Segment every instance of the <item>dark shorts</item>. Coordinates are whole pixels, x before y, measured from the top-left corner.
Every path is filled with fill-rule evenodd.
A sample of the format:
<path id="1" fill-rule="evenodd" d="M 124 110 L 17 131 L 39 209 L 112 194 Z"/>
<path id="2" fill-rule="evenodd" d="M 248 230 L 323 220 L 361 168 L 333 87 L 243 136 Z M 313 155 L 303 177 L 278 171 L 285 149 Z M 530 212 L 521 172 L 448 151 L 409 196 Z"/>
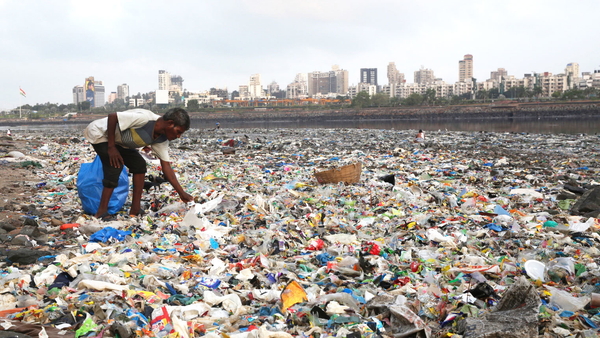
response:
<path id="1" fill-rule="evenodd" d="M 93 148 L 99 156 L 102 163 L 104 176 L 103 181 L 103 186 L 109 188 L 116 188 L 118 185 L 119 177 L 123 168 L 116 168 L 111 166 L 108 151 L 108 142 L 103 142 L 105 143 L 92 144 Z M 136 149 L 132 149 L 124 148 L 118 145 L 115 146 L 123 159 L 125 165 L 131 174 L 146 174 L 146 162 Z"/>

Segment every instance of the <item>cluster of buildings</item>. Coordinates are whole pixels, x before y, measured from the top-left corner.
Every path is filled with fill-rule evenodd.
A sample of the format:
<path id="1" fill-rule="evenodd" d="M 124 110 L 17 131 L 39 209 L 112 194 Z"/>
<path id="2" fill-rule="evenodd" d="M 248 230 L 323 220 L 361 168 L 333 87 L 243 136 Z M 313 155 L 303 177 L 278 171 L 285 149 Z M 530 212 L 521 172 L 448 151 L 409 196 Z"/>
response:
<path id="1" fill-rule="evenodd" d="M 583 89 L 590 87 L 600 88 L 600 70 L 580 73 L 578 63 L 568 63 L 563 74 L 553 74 L 548 72 L 525 74 L 521 79 L 509 74 L 506 69 L 500 68 L 490 72 L 490 77 L 482 82 L 474 78 L 474 55 L 466 54 L 463 59 L 458 61 L 458 70 L 459 80 L 454 83 L 449 83 L 435 76 L 433 70 L 422 67 L 414 73 L 414 81 L 409 83 L 406 79 L 405 74 L 399 71 L 393 61 L 387 67 L 387 76 L 388 84 L 382 85 L 378 84 L 378 68 L 361 68 L 359 84 L 348 86 L 348 71 L 341 69 L 335 64 L 330 71 L 324 72 L 319 71 L 297 74 L 293 82 L 287 85 L 285 93 L 287 99 L 324 98 L 334 98 L 341 96 L 355 97 L 359 92 L 366 92 L 370 95 L 378 93 L 385 93 L 391 97 L 406 98 L 412 94 L 418 94 L 423 95 L 431 89 L 435 90 L 436 97 L 443 98 L 454 96 L 473 96 L 480 91 L 489 91 L 496 88 L 500 94 L 508 92 L 512 88 L 523 87 L 541 97 L 549 97 L 556 92 L 563 92 L 572 88 Z M 256 90 L 260 80 L 260 74 L 255 74 L 250 77 L 249 85 L 239 85 L 239 100 L 272 99 L 271 90 Z"/>
<path id="2" fill-rule="evenodd" d="M 142 95 L 130 96 L 128 84 L 119 85 L 116 92 L 111 92 L 107 98 L 109 104 L 118 99 L 130 107 L 140 107 L 151 101 L 151 103 L 162 105 L 182 103 L 186 105 L 192 100 L 196 100 L 199 104 L 213 104 L 219 101 L 247 101 L 281 99 L 334 99 L 340 96 L 353 98 L 359 93 L 364 91 L 371 95 L 383 93 L 391 97 L 404 98 L 416 93 L 422 95 L 435 90 L 436 97 L 443 98 L 454 96 L 475 96 L 477 92 L 489 91 L 495 88 L 502 94 L 514 88 L 523 87 L 539 97 L 549 97 L 556 92 L 563 92 L 572 88 L 584 89 L 590 87 L 600 88 L 600 69 L 593 72 L 580 72 L 578 63 L 568 63 L 563 73 L 555 74 L 548 72 L 524 74 L 521 79 L 509 74 L 506 69 L 500 68 L 490 72 L 490 77 L 482 82 L 473 77 L 474 60 L 473 55 L 468 54 L 458 61 L 458 70 L 459 80 L 454 83 L 448 83 L 435 76 L 433 70 L 422 67 L 414 72 L 414 81 L 409 83 L 393 61 L 387 67 L 387 84 L 381 85 L 378 81 L 378 68 L 360 68 L 359 84 L 349 86 L 349 72 L 335 65 L 328 71 L 315 71 L 307 73 L 298 73 L 292 82 L 283 89 L 274 81 L 264 86 L 260 74 L 251 74 L 247 83 L 239 85 L 238 89 L 230 94 L 226 87 L 197 92 L 183 92 L 183 78 L 178 75 L 173 75 L 165 70 L 158 70 L 158 90 Z M 91 107 L 102 107 L 105 103 L 105 88 L 102 81 L 97 81 L 91 76 L 85 79 L 83 86 L 79 85 L 73 88 L 73 100 L 76 104 L 88 100 Z"/>
<path id="3" fill-rule="evenodd" d="M 489 91 L 496 88 L 501 95 L 515 88 L 522 87 L 540 97 L 549 97 L 556 92 L 560 93 L 574 88 L 583 89 L 590 87 L 600 88 L 600 70 L 580 73 L 578 63 L 567 63 L 564 73 L 554 74 L 548 72 L 524 74 L 523 78 L 518 78 L 513 75 L 509 75 L 505 68 L 500 68 L 490 72 L 490 77 L 484 81 L 478 81 L 473 76 L 473 55 L 465 55 L 463 60 L 459 60 L 459 81 L 452 83 L 448 83 L 434 76 L 433 70 L 422 68 L 414 73 L 414 83 L 407 83 L 403 78 L 403 74 L 398 75 L 393 61 L 388 66 L 388 76 L 389 84 L 381 87 L 381 92 L 388 94 L 392 97 L 405 98 L 415 93 L 423 95 L 430 89 L 434 89 L 437 97 L 445 97 L 466 95 L 473 95 L 480 91 Z M 358 84 L 358 93 L 362 84 Z M 351 90 L 350 97 L 354 94 Z"/>
<path id="4" fill-rule="evenodd" d="M 95 80 L 93 76 L 84 79 L 84 85 L 76 85 L 72 91 L 74 104 L 79 104 L 86 101 L 90 103 L 90 107 L 101 107 L 106 104 L 105 97 L 105 87 L 102 81 Z M 129 97 L 129 86 L 125 84 L 117 86 L 117 92 L 111 92 L 108 96 L 108 103 L 112 103 L 117 99 L 121 99 L 124 103 Z"/>

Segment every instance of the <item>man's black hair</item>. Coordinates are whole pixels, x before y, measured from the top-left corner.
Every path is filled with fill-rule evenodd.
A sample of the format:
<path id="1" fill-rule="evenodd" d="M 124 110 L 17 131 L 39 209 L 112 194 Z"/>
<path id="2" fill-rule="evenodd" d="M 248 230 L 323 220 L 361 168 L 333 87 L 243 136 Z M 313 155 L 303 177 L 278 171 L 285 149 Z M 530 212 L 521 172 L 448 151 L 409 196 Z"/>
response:
<path id="1" fill-rule="evenodd" d="M 173 108 L 169 110 L 162 116 L 164 120 L 169 121 L 173 121 L 175 126 L 183 126 L 187 132 L 190 127 L 190 119 L 189 115 L 187 111 L 181 108 Z"/>

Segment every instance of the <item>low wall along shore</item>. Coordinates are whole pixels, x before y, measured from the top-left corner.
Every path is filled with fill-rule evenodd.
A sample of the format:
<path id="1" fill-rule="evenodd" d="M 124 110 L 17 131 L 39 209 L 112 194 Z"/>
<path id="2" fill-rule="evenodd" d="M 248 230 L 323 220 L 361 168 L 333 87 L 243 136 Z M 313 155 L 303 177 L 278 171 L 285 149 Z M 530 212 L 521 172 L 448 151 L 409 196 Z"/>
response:
<path id="1" fill-rule="evenodd" d="M 485 105 L 410 107 L 389 107 L 356 109 L 352 108 L 324 109 L 292 108 L 283 107 L 265 108 L 256 111 L 251 108 L 212 112 L 190 112 L 192 119 L 197 122 L 258 121 L 316 121 L 386 120 L 459 119 L 467 120 L 474 119 L 532 118 L 577 117 L 591 117 L 600 116 L 600 101 L 582 101 L 561 104 L 553 103 L 528 103 L 497 105 Z M 62 117 L 51 119 L 26 120 L 25 124 L 81 123 L 107 116 L 98 114 L 92 115 L 81 114 L 64 122 Z M 24 124 L 24 120 L 15 119 L 11 120 L 0 120 L 0 125 L 8 126 Z"/>
<path id="2" fill-rule="evenodd" d="M 586 102 L 577 104 L 537 104 L 533 103 L 515 105 L 493 106 L 459 106 L 400 108 L 396 107 L 367 108 L 361 109 L 345 108 L 341 109 L 323 110 L 274 108 L 266 111 L 239 111 L 204 113 L 194 113 L 192 118 L 207 121 L 264 120 L 326 120 L 333 121 L 338 120 L 385 119 L 469 119 L 535 117 L 558 117 L 579 116 L 583 117 L 600 116 L 600 102 L 592 103 Z"/>

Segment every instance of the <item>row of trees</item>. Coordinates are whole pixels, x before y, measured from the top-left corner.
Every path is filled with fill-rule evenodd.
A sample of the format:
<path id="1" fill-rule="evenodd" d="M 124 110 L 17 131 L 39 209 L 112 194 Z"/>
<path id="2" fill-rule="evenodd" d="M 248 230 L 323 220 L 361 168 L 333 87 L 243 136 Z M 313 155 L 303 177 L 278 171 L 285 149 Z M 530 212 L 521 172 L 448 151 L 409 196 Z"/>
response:
<path id="1" fill-rule="evenodd" d="M 414 93 L 405 98 L 394 97 L 390 98 L 389 95 L 382 93 L 375 94 L 371 96 L 365 92 L 360 92 L 352 101 L 350 106 L 355 108 L 372 107 L 398 106 L 437 105 L 458 104 L 462 101 L 470 99 L 470 95 L 468 94 L 446 98 L 442 98 L 436 97 L 436 90 L 429 88 L 424 95 Z"/>
<path id="2" fill-rule="evenodd" d="M 557 91 L 557 92 L 552 93 L 552 97 L 556 99 L 565 100 L 573 100 L 588 99 L 591 97 L 596 97 L 600 96 L 600 89 L 592 87 L 588 87 L 583 90 L 577 89 L 572 89 L 562 92 Z"/>
<path id="3" fill-rule="evenodd" d="M 351 107 L 357 108 L 368 107 L 397 106 L 401 105 L 406 106 L 429 105 L 452 105 L 463 104 L 467 102 L 473 102 L 472 97 L 470 93 L 466 93 L 459 96 L 441 97 L 436 97 L 436 89 L 428 89 L 424 95 L 414 93 L 403 99 L 396 97 L 391 98 L 386 94 L 381 93 L 370 95 L 365 92 L 361 92 L 352 100 Z M 522 86 L 520 87 L 513 87 L 501 94 L 498 88 L 493 88 L 489 90 L 478 90 L 474 98 L 484 103 L 490 100 L 516 99 L 533 98 L 538 99 L 543 92 L 542 88 L 537 86 L 530 90 Z M 589 87 L 583 90 L 577 89 L 572 89 L 562 92 L 558 91 L 552 94 L 552 98 L 563 100 L 588 99 L 600 96 L 600 88 Z"/>

